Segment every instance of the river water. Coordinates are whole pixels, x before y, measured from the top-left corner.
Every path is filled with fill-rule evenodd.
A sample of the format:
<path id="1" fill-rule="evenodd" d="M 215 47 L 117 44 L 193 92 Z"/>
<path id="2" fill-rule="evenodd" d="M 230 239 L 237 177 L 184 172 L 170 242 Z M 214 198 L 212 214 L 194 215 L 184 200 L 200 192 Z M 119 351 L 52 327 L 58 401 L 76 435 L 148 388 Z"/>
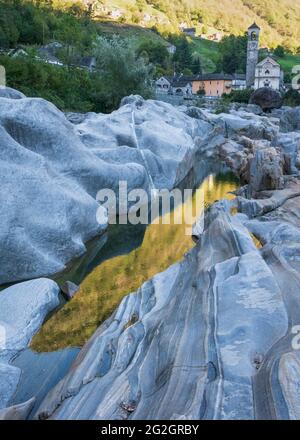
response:
<path id="1" fill-rule="evenodd" d="M 164 217 L 159 217 L 159 224 L 141 225 L 113 225 L 109 227 L 108 234 L 105 241 L 98 240 L 81 260 L 77 262 L 56 281 L 61 282 L 68 279 L 80 284 L 80 290 L 71 301 L 67 303 L 48 319 L 39 332 L 34 338 L 31 345 L 32 350 L 39 352 L 50 352 L 70 347 L 79 347 L 83 345 L 96 329 L 117 307 L 125 295 L 138 289 L 144 282 L 183 258 L 184 254 L 194 245 L 191 235 L 186 235 L 187 224 L 174 224 L 174 220 L 178 211 L 182 211 L 183 205 L 174 208 L 170 217 L 170 224 L 164 224 Z M 186 202 L 194 210 L 194 214 L 199 215 L 203 209 L 202 203 L 198 207 L 196 202 L 201 191 L 204 196 L 204 205 L 208 206 L 221 198 L 231 198 L 235 197 L 229 193 L 237 188 L 238 182 L 231 173 L 225 172 L 217 174 L 211 174 L 206 177 L 194 192 L 193 197 Z"/>

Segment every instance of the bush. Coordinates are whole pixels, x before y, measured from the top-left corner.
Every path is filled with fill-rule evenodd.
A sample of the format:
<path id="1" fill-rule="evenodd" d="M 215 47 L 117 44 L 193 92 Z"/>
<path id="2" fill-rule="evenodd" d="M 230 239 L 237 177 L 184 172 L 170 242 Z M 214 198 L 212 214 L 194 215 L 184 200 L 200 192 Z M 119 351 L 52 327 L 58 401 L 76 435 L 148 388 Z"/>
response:
<path id="1" fill-rule="evenodd" d="M 197 92 L 197 95 L 200 96 L 205 96 L 205 89 L 204 88 L 200 88 Z"/>
<path id="2" fill-rule="evenodd" d="M 152 65 L 147 63 L 143 57 L 137 55 L 134 46 L 134 41 L 130 39 L 124 39 L 114 36 L 111 40 L 103 37 L 98 37 L 94 50 L 94 54 L 97 61 L 97 74 L 101 79 L 102 99 L 106 104 L 108 111 L 117 107 L 123 97 L 132 94 L 137 94 L 142 95 L 145 99 L 152 96 L 151 80 L 154 73 L 154 69 Z"/>
<path id="3" fill-rule="evenodd" d="M 291 106 L 300 106 L 300 92 L 294 89 L 291 89 L 285 93 L 283 100 L 284 105 Z"/>
<path id="4" fill-rule="evenodd" d="M 274 55 L 280 58 L 284 57 L 285 55 L 285 48 L 283 46 L 279 45 L 279 47 L 278 45 L 274 51 Z"/>
<path id="5" fill-rule="evenodd" d="M 222 97 L 225 101 L 230 102 L 244 103 L 248 104 L 252 91 L 251 89 L 245 89 L 243 90 L 233 90 L 230 94 L 226 94 Z"/>
<path id="6" fill-rule="evenodd" d="M 54 66 L 36 60 L 29 57 L 17 58 L 12 58 L 5 56 L 0 56 L 0 64 L 6 68 L 7 85 L 23 92 L 26 96 L 33 97 L 41 97 L 54 103 L 59 109 L 65 110 L 85 112 L 90 111 L 102 111 L 105 107 L 104 103 L 96 100 L 94 96 L 95 90 L 99 90 L 99 83 L 98 78 L 94 78 L 86 71 L 82 69 L 61 67 Z"/>
<path id="7" fill-rule="evenodd" d="M 215 113 L 218 114 L 225 113 L 229 113 L 230 109 L 229 102 L 222 99 L 220 100 L 218 100 L 218 101 L 215 108 Z"/>

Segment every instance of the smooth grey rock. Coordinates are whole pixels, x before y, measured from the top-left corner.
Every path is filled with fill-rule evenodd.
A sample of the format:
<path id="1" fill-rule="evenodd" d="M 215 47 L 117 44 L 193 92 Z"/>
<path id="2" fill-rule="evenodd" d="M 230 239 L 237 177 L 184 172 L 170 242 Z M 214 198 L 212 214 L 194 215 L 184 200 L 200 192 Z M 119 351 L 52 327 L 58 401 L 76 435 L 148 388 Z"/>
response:
<path id="1" fill-rule="evenodd" d="M 2 409 L 6 408 L 7 405 L 14 393 L 17 387 L 20 378 L 21 372 L 19 368 L 9 365 L 10 364 L 0 362 L 0 415 Z M 1 420 L 1 415 L 0 418 Z"/>
<path id="2" fill-rule="evenodd" d="M 291 132 L 295 131 L 300 130 L 300 107 L 295 107 L 297 108 L 288 108 L 284 110 L 280 116 L 280 128 L 282 132 Z"/>
<path id="3" fill-rule="evenodd" d="M 22 93 L 16 90 L 9 87 L 5 87 L 1 86 L 0 89 L 0 98 L 19 99 L 23 99 L 27 97 Z"/>
<path id="4" fill-rule="evenodd" d="M 54 281 L 47 279 L 38 279 L 14 285 L 0 292 L 0 328 L 1 332 L 0 351 L 0 359 L 10 360 L 15 353 L 25 348 L 28 344 L 33 336 L 40 327 L 47 314 L 58 306 L 59 302 L 58 294 L 60 290 L 58 286 Z"/>
<path id="5" fill-rule="evenodd" d="M 270 269 L 257 250 L 247 229 L 234 217 L 230 216 L 227 203 L 219 202 L 208 210 L 205 220 L 205 228 L 197 245 L 183 260 L 144 284 L 137 292 L 126 297 L 116 312 L 98 330 L 82 350 L 69 373 L 48 395 L 36 413 L 36 418 L 66 419 L 201 419 L 253 419 L 254 414 L 252 381 L 265 357 L 276 341 L 285 335 L 288 327 L 288 318 L 281 292 Z"/>
<path id="6" fill-rule="evenodd" d="M 26 420 L 29 414 L 32 409 L 35 402 L 35 398 L 31 398 L 31 399 L 23 403 L 6 408 L 7 409 L 0 410 L 0 420 Z"/>
<path id="7" fill-rule="evenodd" d="M 282 189 L 284 184 L 283 177 L 283 161 L 278 153 L 275 148 L 271 147 L 260 150 L 257 150 L 251 162 L 250 169 L 250 176 L 249 183 L 251 188 L 254 193 L 260 191 L 265 190 Z"/>
<path id="8" fill-rule="evenodd" d="M 172 189 L 185 178 L 193 167 L 199 144 L 196 139 L 206 139 L 213 127 L 210 123 L 190 118 L 169 104 L 135 97 L 124 99 L 120 109 L 108 115 L 90 113 L 71 124 L 65 115 L 51 104 L 41 99 L 16 99 L 0 98 L 0 149 L 1 171 L 0 182 L 2 189 L 0 199 L 2 208 L 0 237 L 2 245 L 0 260 L 0 283 L 15 281 L 53 274 L 62 271 L 70 260 L 83 254 L 86 250 L 85 243 L 92 238 L 103 233 L 107 227 L 106 210 L 101 211 L 101 224 L 99 224 L 99 204 L 95 199 L 98 191 L 104 188 L 112 189 L 118 195 L 119 181 L 127 181 L 128 192 L 137 188 L 145 190 L 148 195 L 151 189 L 167 188 Z"/>
<path id="9" fill-rule="evenodd" d="M 0 410 L 5 409 L 16 391 L 21 375 L 21 369 L 16 366 L 10 365 L 9 362 L 21 351 L 26 348 L 32 338 L 42 324 L 47 314 L 58 306 L 59 302 L 58 294 L 60 290 L 58 286 L 54 281 L 47 279 L 38 279 L 17 284 L 10 287 L 0 292 Z M 0 420 L 20 416 L 26 413 L 29 405 L 25 405 L 17 408 L 13 408 L 0 412 Z"/>

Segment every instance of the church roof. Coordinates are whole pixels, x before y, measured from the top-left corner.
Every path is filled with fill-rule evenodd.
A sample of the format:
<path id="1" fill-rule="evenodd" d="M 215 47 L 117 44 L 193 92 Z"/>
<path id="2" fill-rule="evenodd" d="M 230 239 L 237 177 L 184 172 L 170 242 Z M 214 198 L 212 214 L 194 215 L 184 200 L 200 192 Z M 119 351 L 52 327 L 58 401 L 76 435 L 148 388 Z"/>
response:
<path id="1" fill-rule="evenodd" d="M 275 66 L 280 66 L 280 64 L 275 61 L 272 57 L 268 56 L 265 58 L 257 64 L 257 67 L 259 67 L 263 66 L 266 62 L 269 62 Z"/>
<path id="2" fill-rule="evenodd" d="M 255 22 L 247 29 L 260 29 L 260 28 Z"/>

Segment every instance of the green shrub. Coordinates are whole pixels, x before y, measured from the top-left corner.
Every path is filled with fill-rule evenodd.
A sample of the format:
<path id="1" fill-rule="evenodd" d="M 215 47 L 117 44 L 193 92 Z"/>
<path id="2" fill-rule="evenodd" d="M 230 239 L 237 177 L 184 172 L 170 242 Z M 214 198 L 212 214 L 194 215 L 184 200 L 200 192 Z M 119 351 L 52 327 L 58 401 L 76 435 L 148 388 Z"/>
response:
<path id="1" fill-rule="evenodd" d="M 283 99 L 284 105 L 291 106 L 300 106 L 300 92 L 294 89 L 289 89 L 285 94 Z"/>
<path id="2" fill-rule="evenodd" d="M 251 89 L 246 89 L 242 90 L 233 90 L 230 94 L 226 94 L 222 97 L 225 101 L 230 102 L 245 103 L 249 103 L 249 101 L 252 91 Z"/>

